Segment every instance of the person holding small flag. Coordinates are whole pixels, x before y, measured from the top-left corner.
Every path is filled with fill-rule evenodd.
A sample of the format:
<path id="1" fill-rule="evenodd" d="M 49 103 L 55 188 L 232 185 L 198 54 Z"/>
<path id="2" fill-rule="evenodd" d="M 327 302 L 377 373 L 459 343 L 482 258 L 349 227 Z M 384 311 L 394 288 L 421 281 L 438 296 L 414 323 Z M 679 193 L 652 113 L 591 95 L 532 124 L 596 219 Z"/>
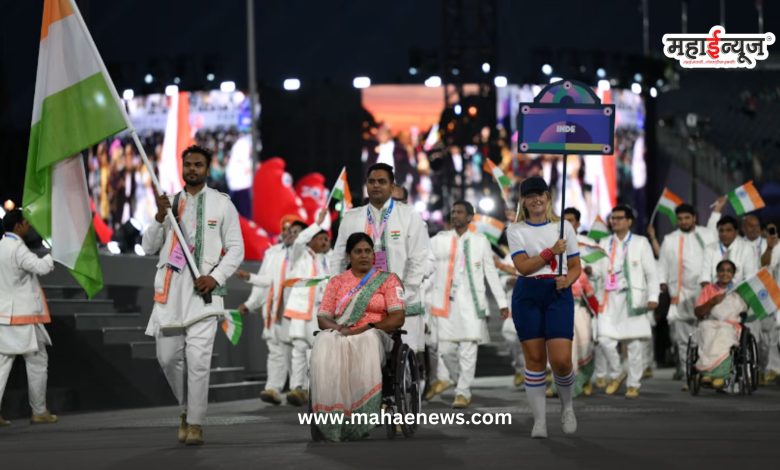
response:
<path id="1" fill-rule="evenodd" d="M 670 325 L 671 343 L 676 345 L 678 352 L 677 377 L 681 377 L 686 365 L 688 337 L 694 332 L 696 325 L 696 318 L 694 314 L 694 305 L 700 292 L 700 279 L 705 250 L 707 246 L 715 242 L 717 236 L 715 227 L 720 216 L 720 210 L 725 202 L 725 198 L 717 201 L 706 228 L 696 225 L 697 219 L 696 211 L 692 205 L 681 202 L 674 210 L 674 219 L 677 225 L 677 230 L 665 236 L 661 245 L 658 265 L 660 286 L 661 290 L 670 296 L 670 306 L 667 318 Z M 687 390 L 687 384 L 683 384 L 683 389 Z"/>
<path id="2" fill-rule="evenodd" d="M 614 234 L 600 241 L 600 245 L 608 255 L 585 269 L 593 281 L 599 283 L 604 291 L 597 322 L 599 346 L 606 359 L 610 382 L 605 390 L 608 395 L 614 394 L 620 387 L 624 377 L 617 348 L 619 342 L 625 342 L 628 352 L 628 366 L 626 398 L 633 399 L 639 397 L 640 382 L 645 368 L 644 343 L 652 338 L 651 316 L 658 305 L 658 298 L 660 290 L 655 259 L 649 241 L 643 236 L 630 232 L 635 217 L 631 206 L 619 205 L 613 209 L 609 219 Z"/>
<path id="3" fill-rule="evenodd" d="M 493 254 L 490 243 L 484 235 L 470 231 L 469 226 L 474 216 L 474 208 L 469 202 L 463 200 L 454 202 L 451 213 L 452 230 L 439 232 L 431 241 L 435 264 L 431 293 L 431 314 L 435 320 L 438 339 L 438 351 L 449 373 L 442 375 L 431 385 L 434 391 L 445 388 L 440 384 L 451 377 L 457 380 L 452 408 L 467 408 L 471 401 L 471 387 L 476 369 L 478 345 L 488 342 L 487 320 L 489 315 L 486 294 L 486 282 L 496 300 L 503 318 L 509 317 L 509 310 L 493 259 Z"/>
<path id="4" fill-rule="evenodd" d="M 747 309 L 745 302 L 735 293 L 728 293 L 733 290 L 733 279 L 738 267 L 731 261 L 725 259 L 716 264 L 717 278 L 716 282 L 706 285 L 699 294 L 695 302 L 695 317 L 699 320 L 698 325 L 694 330 L 696 343 L 698 347 L 698 359 L 695 365 L 696 369 L 702 374 L 702 381 L 710 383 L 715 390 L 723 389 L 732 369 L 732 358 L 729 350 L 739 344 L 738 324 L 740 320 L 739 314 Z"/>
<path id="5" fill-rule="evenodd" d="M 717 223 L 718 240 L 708 245 L 704 253 L 700 282 L 702 286 L 716 281 L 717 275 L 716 267 L 718 262 L 725 258 L 734 262 L 737 268 L 735 276 L 735 282 L 739 282 L 754 275 L 758 271 L 759 261 L 756 257 L 752 246 L 738 236 L 739 224 L 736 218 L 725 214 Z"/>
<path id="6" fill-rule="evenodd" d="M 244 247 L 237 210 L 228 196 L 208 187 L 206 183 L 212 152 L 199 146 L 190 146 L 182 152 L 182 170 L 185 189 L 173 197 L 163 194 L 157 196 L 157 214 L 142 236 L 142 247 L 146 253 L 160 253 L 154 284 L 154 305 L 146 333 L 156 339 L 157 357 L 170 386 L 183 409 L 178 434 L 179 441 L 191 445 L 203 445 L 203 426 L 206 414 L 213 345 L 217 329 L 215 313 L 223 312 L 227 281 L 244 259 Z M 173 209 L 173 213 L 189 246 L 183 247 L 174 233 L 174 227 L 166 215 L 168 209 Z M 194 280 L 188 268 L 184 250 L 192 252 L 201 276 Z M 163 332 L 168 325 L 188 325 L 182 335 L 166 336 Z"/>
<path id="7" fill-rule="evenodd" d="M 777 349 L 778 339 L 777 323 L 774 315 L 770 315 L 760 321 L 760 325 L 753 325 L 760 327 L 753 331 L 757 341 L 759 354 L 760 382 L 762 386 L 773 382 L 777 379 L 777 373 L 768 368 L 770 355 L 773 349 Z M 768 246 L 766 238 L 762 236 L 761 220 L 755 212 L 745 214 L 742 218 L 742 226 L 743 240 L 752 247 L 754 255 L 757 259 L 757 266 L 762 267 L 762 255 L 767 252 Z"/>
<path id="8" fill-rule="evenodd" d="M 245 313 L 262 309 L 263 322 L 264 326 L 262 336 L 268 348 L 267 365 L 267 378 L 265 388 L 260 394 L 260 400 L 276 405 L 282 404 L 282 392 L 291 370 L 292 352 L 293 347 L 289 336 L 290 318 L 284 316 L 285 308 L 291 290 L 285 288 L 285 282 L 291 277 L 293 244 L 301 232 L 308 227 L 296 216 L 284 216 L 281 222 L 281 242 L 266 250 L 261 267 L 256 275 L 243 271 L 237 272 L 237 277 L 252 284 L 253 288 L 248 299 L 238 307 L 240 312 Z"/>
<path id="9" fill-rule="evenodd" d="M 594 372 L 595 364 L 595 350 L 592 326 L 592 319 L 598 312 L 598 301 L 594 287 L 588 278 L 584 270 L 572 287 L 572 291 L 575 303 L 574 316 L 574 332 L 572 354 L 572 359 L 576 375 L 574 395 L 577 396 L 581 393 L 587 396 L 592 395 L 592 385 L 591 378 Z M 581 214 L 579 210 L 573 207 L 568 207 L 563 211 L 564 219 L 571 224 L 576 233 L 579 231 Z M 581 260 L 585 263 L 585 258 L 582 254 L 584 249 L 596 245 L 595 241 L 582 234 L 577 234 L 581 255 Z M 599 259 L 606 257 L 606 253 L 598 247 L 598 255 L 591 258 Z"/>
<path id="10" fill-rule="evenodd" d="M 290 259 L 291 267 L 290 275 L 292 279 L 287 281 L 289 293 L 283 316 L 289 320 L 289 338 L 292 345 L 290 383 L 286 401 L 291 405 L 300 406 L 308 404 L 308 381 L 309 359 L 314 339 L 314 333 L 318 328 L 316 311 L 319 305 L 329 272 L 326 255 L 330 249 L 330 238 L 323 226 L 329 211 L 325 208 L 320 210 L 317 221 L 299 233 L 293 242 Z"/>

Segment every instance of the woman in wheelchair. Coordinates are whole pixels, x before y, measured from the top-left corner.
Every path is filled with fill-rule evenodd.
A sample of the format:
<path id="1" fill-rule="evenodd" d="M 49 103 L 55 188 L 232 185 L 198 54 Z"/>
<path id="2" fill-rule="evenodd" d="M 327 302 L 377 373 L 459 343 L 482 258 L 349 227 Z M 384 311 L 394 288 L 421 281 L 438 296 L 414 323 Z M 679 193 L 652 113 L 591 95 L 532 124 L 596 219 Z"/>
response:
<path id="1" fill-rule="evenodd" d="M 732 282 L 737 268 L 731 260 L 721 260 L 717 266 L 717 282 L 713 284 L 707 284 L 702 290 L 696 302 L 694 312 L 699 321 L 698 327 L 695 335 L 695 340 L 698 346 L 698 359 L 695 366 L 702 376 L 702 382 L 711 382 L 712 387 L 716 389 L 722 389 L 725 385 L 732 366 L 731 347 L 739 345 L 740 313 L 746 310 L 747 306 L 740 296 L 734 292 L 726 293 L 732 286 Z"/>
<path id="2" fill-rule="evenodd" d="M 316 414 L 343 414 L 346 422 L 353 413 L 380 413 L 382 396 L 382 368 L 387 353 L 392 349 L 393 343 L 388 333 L 398 330 L 404 323 L 403 287 L 398 277 L 392 273 L 380 271 L 374 268 L 373 240 L 366 233 L 351 234 L 346 243 L 346 250 L 350 265 L 346 271 L 331 278 L 326 287 L 318 315 L 319 326 L 322 331 L 315 338 L 311 355 L 310 375 L 312 412 Z M 340 441 L 361 439 L 376 425 L 364 424 L 317 424 L 325 440 Z"/>

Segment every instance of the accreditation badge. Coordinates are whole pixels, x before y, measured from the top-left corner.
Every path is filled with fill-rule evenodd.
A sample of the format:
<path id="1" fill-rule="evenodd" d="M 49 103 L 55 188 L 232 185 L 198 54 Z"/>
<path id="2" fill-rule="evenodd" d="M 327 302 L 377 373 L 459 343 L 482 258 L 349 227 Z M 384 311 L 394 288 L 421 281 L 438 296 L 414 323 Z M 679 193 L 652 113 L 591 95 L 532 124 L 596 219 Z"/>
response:
<path id="1" fill-rule="evenodd" d="M 374 266 L 376 268 L 383 271 L 387 271 L 387 252 L 383 250 L 381 251 L 377 251 L 374 253 L 375 257 Z"/>

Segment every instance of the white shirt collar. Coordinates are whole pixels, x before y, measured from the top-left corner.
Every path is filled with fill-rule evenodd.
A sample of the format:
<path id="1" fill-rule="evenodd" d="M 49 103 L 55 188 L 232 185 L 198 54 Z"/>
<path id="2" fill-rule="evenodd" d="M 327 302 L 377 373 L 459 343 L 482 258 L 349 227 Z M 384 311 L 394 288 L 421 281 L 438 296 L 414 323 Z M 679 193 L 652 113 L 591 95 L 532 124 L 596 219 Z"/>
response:
<path id="1" fill-rule="evenodd" d="M 208 187 L 207 185 L 204 185 L 202 189 L 197 193 L 193 195 L 191 194 L 185 189 L 182 190 L 184 194 L 185 199 L 189 199 L 198 197 L 201 194 L 205 192 Z"/>

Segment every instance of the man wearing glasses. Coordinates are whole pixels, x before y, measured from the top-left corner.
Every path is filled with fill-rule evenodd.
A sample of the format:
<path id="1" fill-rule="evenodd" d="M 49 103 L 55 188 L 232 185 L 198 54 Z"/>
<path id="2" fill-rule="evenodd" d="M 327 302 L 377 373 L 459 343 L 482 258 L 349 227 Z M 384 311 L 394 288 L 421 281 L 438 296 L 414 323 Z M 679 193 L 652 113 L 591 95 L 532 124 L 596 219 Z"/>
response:
<path id="1" fill-rule="evenodd" d="M 643 344 L 652 338 L 652 333 L 650 317 L 657 306 L 660 289 L 653 251 L 647 238 L 630 232 L 635 217 L 632 209 L 625 205 L 619 205 L 611 212 L 610 221 L 613 235 L 601 240 L 600 245 L 609 255 L 585 269 L 587 274 L 602 287 L 603 293 L 598 320 L 599 345 L 607 361 L 609 383 L 605 392 L 610 396 L 620 388 L 624 376 L 621 369 L 620 356 L 617 349 L 618 342 L 625 343 L 628 353 L 628 369 L 626 398 L 633 399 L 639 396 L 640 381 L 643 371 Z"/>

